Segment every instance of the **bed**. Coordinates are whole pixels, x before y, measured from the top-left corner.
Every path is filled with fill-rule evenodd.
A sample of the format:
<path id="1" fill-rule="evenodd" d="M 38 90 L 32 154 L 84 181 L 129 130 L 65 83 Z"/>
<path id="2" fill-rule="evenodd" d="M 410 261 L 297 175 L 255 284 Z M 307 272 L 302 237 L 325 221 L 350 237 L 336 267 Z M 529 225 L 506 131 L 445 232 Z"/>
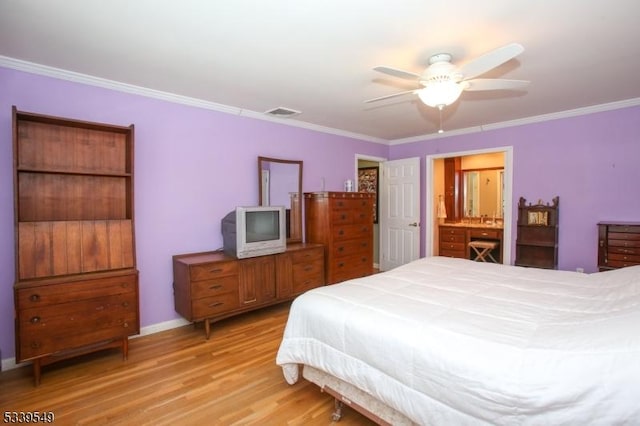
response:
<path id="1" fill-rule="evenodd" d="M 494 424 L 514 425 L 567 424 L 638 424 L 640 418 L 640 266 L 590 274 L 474 262 L 462 259 L 431 257 L 421 259 L 387 272 L 311 290 L 294 300 L 276 359 L 288 384 L 296 383 L 301 375 L 380 423 L 433 425 Z"/>

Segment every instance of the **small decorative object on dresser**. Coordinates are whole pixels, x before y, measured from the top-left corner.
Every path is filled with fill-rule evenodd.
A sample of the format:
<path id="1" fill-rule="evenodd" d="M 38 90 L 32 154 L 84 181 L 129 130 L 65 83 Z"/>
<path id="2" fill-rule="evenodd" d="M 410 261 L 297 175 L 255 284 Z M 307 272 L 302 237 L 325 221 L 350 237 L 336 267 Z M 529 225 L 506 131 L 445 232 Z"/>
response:
<path id="1" fill-rule="evenodd" d="M 292 299 L 307 290 L 324 285 L 324 258 L 323 247 L 318 244 L 295 243 L 287 245 L 287 250 L 283 253 L 274 254 L 244 259 L 238 259 L 219 251 L 174 255 L 173 262 L 175 311 L 191 322 L 204 322 L 206 338 L 210 337 L 210 326 L 211 322 Z"/>
<path id="2" fill-rule="evenodd" d="M 598 266 L 600 271 L 603 271 L 636 265 L 640 265 L 640 222 L 623 222 L 610 221 L 598 223 L 599 234 L 598 243 Z"/>
<path id="3" fill-rule="evenodd" d="M 332 284 L 354 278 L 373 274 L 373 215 L 375 194 L 358 192 L 313 192 L 304 194 L 305 202 L 306 220 L 305 233 L 307 242 L 320 243 L 325 246 L 325 269 L 327 284 Z"/>
<path id="4" fill-rule="evenodd" d="M 133 152 L 134 126 L 124 127 L 59 118 L 22 112 L 13 107 L 13 124 L 16 261 L 15 308 L 16 362 L 32 361 L 36 386 L 40 381 L 41 366 L 59 360 L 110 347 L 120 347 L 126 360 L 128 349 L 128 336 L 139 334 L 138 281 L 135 254 L 133 194 Z"/>
<path id="5" fill-rule="evenodd" d="M 559 197 L 553 198 L 551 205 L 545 204 L 540 199 L 536 205 L 527 204 L 525 199 L 521 197 L 518 206 L 518 214 L 516 250 L 516 258 L 515 265 L 551 269 L 556 269 L 558 262 L 558 215 Z"/>

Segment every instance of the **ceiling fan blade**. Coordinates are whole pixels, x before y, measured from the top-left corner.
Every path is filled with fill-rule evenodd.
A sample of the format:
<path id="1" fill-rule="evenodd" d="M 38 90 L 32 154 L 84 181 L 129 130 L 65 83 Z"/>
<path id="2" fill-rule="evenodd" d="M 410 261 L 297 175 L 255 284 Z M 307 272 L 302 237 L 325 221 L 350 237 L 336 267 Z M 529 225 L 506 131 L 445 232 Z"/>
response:
<path id="1" fill-rule="evenodd" d="M 404 79 L 412 80 L 416 80 L 420 79 L 420 75 L 415 73 L 394 68 L 385 66 L 377 66 L 373 68 L 373 70 L 389 75 Z"/>
<path id="2" fill-rule="evenodd" d="M 474 91 L 497 90 L 510 90 L 521 89 L 529 85 L 530 82 L 525 80 L 492 79 L 473 79 L 471 80 L 465 80 L 462 84 L 466 85 L 464 91 Z"/>
<path id="3" fill-rule="evenodd" d="M 462 66 L 458 71 L 463 75 L 463 79 L 467 80 L 484 73 L 504 63 L 518 55 L 524 51 L 524 47 L 517 43 L 511 43 L 480 56 L 468 63 Z"/>
<path id="4" fill-rule="evenodd" d="M 379 97 L 363 101 L 365 102 L 363 103 L 369 103 L 382 100 L 391 98 L 408 94 L 415 93 L 421 89 L 415 89 L 413 90 L 405 91 Z"/>

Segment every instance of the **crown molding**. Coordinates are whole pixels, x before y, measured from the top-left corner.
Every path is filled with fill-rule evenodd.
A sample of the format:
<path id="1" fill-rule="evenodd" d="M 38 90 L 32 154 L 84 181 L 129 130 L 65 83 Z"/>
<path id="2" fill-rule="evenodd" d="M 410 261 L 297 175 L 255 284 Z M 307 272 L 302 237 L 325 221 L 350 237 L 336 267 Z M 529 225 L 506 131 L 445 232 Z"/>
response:
<path id="1" fill-rule="evenodd" d="M 634 98 L 625 100 L 585 107 L 569 110 L 501 122 L 482 125 L 468 128 L 449 131 L 442 133 L 428 134 L 406 138 L 390 140 L 387 142 L 390 146 L 436 139 L 444 138 L 461 135 L 476 133 L 504 128 L 524 125 L 591 114 L 636 106 L 640 106 L 640 98 Z"/>
<path id="2" fill-rule="evenodd" d="M 0 66 L 25 72 L 108 89 L 142 96 L 179 104 L 262 120 L 324 133 L 391 146 L 475 133 L 578 116 L 636 106 L 640 105 L 640 98 L 636 98 L 530 117 L 502 122 L 488 124 L 462 129 L 447 131 L 441 134 L 437 133 L 390 140 L 318 125 L 291 118 L 278 118 L 263 113 L 171 93 L 101 78 L 53 67 L 38 64 L 0 55 Z"/>
<path id="3" fill-rule="evenodd" d="M 313 124 L 291 118 L 280 118 L 268 115 L 262 112 L 258 112 L 199 99 L 115 81 L 26 61 L 0 55 L 0 66 L 25 72 L 117 91 L 161 100 L 174 103 L 236 115 L 257 119 L 334 135 L 387 145 L 388 141 L 384 139 Z"/>

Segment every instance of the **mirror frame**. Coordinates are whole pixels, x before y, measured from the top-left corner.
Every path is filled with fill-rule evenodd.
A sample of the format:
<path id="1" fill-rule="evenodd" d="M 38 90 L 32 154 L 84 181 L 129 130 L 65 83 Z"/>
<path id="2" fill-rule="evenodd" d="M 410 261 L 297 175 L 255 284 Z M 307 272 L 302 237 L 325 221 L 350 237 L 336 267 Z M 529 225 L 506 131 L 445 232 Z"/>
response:
<path id="1" fill-rule="evenodd" d="M 287 243 L 297 243 L 302 242 L 302 187 L 303 165 L 303 161 L 299 160 L 290 160 L 260 156 L 258 158 L 258 186 L 259 196 L 258 205 L 262 205 L 263 200 L 262 181 L 262 177 L 263 163 L 271 162 L 295 165 L 298 165 L 298 185 L 297 198 L 292 200 L 290 209 L 289 238 L 287 238 Z"/>
<path id="2" fill-rule="evenodd" d="M 486 168 L 468 169 L 461 170 L 460 179 L 460 187 L 459 195 L 461 198 L 460 202 L 462 206 L 462 218 L 465 219 L 471 218 L 476 216 L 469 216 L 467 213 L 467 202 L 468 198 L 467 177 L 467 173 L 471 173 L 473 172 L 478 173 L 478 178 L 480 178 L 480 173 L 484 172 L 493 171 L 497 172 L 504 171 L 504 167 L 490 167 Z M 499 194 L 503 196 L 500 201 L 500 205 L 502 205 L 502 210 L 498 215 L 494 215 L 493 217 L 501 219 L 504 217 L 504 194 Z M 480 204 L 477 208 L 480 209 Z M 478 217 L 482 215 L 479 213 Z"/>

